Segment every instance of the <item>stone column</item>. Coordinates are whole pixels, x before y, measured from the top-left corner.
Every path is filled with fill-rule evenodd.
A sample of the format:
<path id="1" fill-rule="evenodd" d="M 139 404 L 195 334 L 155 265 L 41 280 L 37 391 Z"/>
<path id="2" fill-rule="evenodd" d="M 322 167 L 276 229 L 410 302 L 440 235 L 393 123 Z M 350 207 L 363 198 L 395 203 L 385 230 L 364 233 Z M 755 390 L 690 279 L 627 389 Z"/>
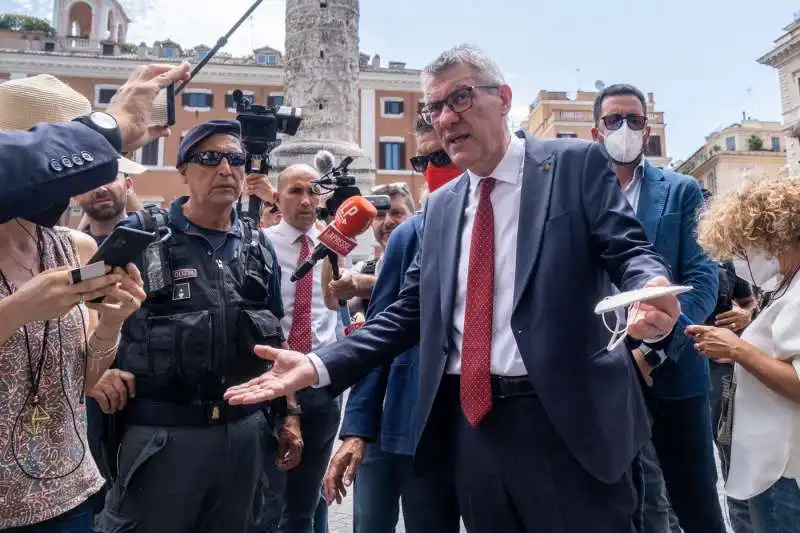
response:
<path id="1" fill-rule="evenodd" d="M 295 162 L 313 163 L 314 155 L 321 149 L 332 151 L 338 162 L 345 156 L 351 156 L 355 159 L 351 167 L 355 172 L 360 187 L 370 187 L 374 182 L 374 165 L 358 145 L 359 137 L 359 96 L 358 87 L 359 65 L 359 40 L 358 36 L 359 10 L 358 0 L 286 0 L 286 34 L 284 62 L 285 76 L 285 105 L 301 108 L 303 119 L 297 134 L 293 137 L 285 136 L 282 145 L 273 151 L 273 162 L 276 168 L 283 168 Z"/>
<path id="2" fill-rule="evenodd" d="M 337 165 L 346 155 L 354 158 L 350 168 L 363 195 L 368 193 L 375 180 L 375 165 L 358 144 L 360 119 L 359 92 L 359 0 L 286 0 L 286 30 L 284 62 L 285 78 L 285 105 L 302 108 L 302 122 L 296 136 L 284 136 L 282 144 L 271 153 L 271 162 L 276 174 L 293 163 L 313 164 L 315 154 L 321 150 L 328 150 L 335 156 Z M 360 245 L 352 254 L 357 257 L 368 255 L 375 240 L 369 230 L 359 241 Z"/>

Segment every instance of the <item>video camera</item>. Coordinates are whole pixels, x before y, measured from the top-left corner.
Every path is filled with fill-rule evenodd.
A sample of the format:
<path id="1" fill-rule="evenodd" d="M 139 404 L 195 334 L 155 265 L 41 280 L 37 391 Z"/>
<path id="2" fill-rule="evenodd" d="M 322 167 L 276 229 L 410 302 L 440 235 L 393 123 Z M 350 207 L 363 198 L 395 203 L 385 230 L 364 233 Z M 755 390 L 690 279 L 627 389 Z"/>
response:
<path id="1" fill-rule="evenodd" d="M 327 199 L 324 207 L 318 209 L 317 214 L 319 219 L 325 221 L 336 212 L 344 201 L 351 197 L 361 195 L 360 190 L 356 185 L 356 178 L 349 174 L 349 167 L 353 160 L 352 156 L 346 156 L 336 167 L 334 157 L 330 152 L 324 150 L 317 153 L 314 163 L 318 171 L 322 174 L 320 178 L 314 181 L 314 192 L 320 195 L 333 192 L 332 196 Z M 385 212 L 391 209 L 391 200 L 388 196 L 372 195 L 364 197 L 374 205 L 378 212 Z"/>
<path id="2" fill-rule="evenodd" d="M 246 175 L 254 172 L 253 165 L 253 160 L 260 161 L 259 168 L 254 171 L 263 174 L 268 174 L 270 169 L 269 153 L 282 143 L 277 136 L 278 132 L 292 136 L 296 134 L 302 120 L 302 109 L 285 106 L 267 106 L 254 104 L 252 96 L 247 95 L 237 88 L 232 95 L 236 108 L 237 113 L 236 120 L 241 123 L 243 145 L 247 155 L 245 166 Z M 248 210 L 248 216 L 257 222 L 260 217 L 261 199 L 251 195 L 249 199 Z"/>

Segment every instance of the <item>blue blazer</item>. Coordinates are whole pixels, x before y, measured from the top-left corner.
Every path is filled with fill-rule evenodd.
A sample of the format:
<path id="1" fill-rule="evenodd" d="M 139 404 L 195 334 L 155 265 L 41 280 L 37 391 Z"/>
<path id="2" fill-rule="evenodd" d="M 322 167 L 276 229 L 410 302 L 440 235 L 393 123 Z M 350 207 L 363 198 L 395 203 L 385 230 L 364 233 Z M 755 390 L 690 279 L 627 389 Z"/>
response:
<path id="1" fill-rule="evenodd" d="M 28 132 L 14 131 L 0 132 L 0 223 L 37 212 L 91 190 L 115 179 L 117 174 L 117 159 L 121 156 L 103 136 L 84 125 L 76 122 L 55 124 L 40 124 Z M 62 164 L 63 160 L 69 161 L 69 166 Z"/>
<path id="2" fill-rule="evenodd" d="M 716 306 L 719 284 L 716 264 L 706 256 L 697 241 L 697 227 L 698 215 L 703 203 L 701 189 L 694 178 L 666 170 L 657 169 L 646 162 L 637 211 L 637 215 L 656 250 L 669 263 L 675 284 L 693 285 L 694 290 L 679 296 L 683 314 L 694 323 L 701 324 L 710 316 Z M 710 390 L 709 368 L 707 359 L 698 355 L 694 348 L 694 342 L 685 335 L 686 320 L 682 317 L 676 326 L 666 352 L 668 359 L 652 373 L 654 394 L 665 399 L 678 399 L 701 395 Z"/>
<path id="3" fill-rule="evenodd" d="M 418 344 L 398 357 L 390 364 L 372 370 L 367 377 L 355 384 L 350 390 L 339 438 L 360 437 L 368 441 L 375 441 L 380 433 L 381 448 L 386 452 L 413 456 L 415 446 L 412 414 L 417 403 L 418 359 L 419 348 Z M 383 255 L 383 264 L 372 294 L 366 318 L 371 319 L 397 300 L 406 273 L 418 251 L 422 227 L 422 214 L 416 214 L 397 227 L 391 234 Z"/>
<path id="4" fill-rule="evenodd" d="M 628 471 L 636 454 L 650 438 L 648 415 L 632 358 L 624 343 L 611 351 L 606 350 L 610 335 L 593 310 L 597 302 L 613 291 L 609 281 L 623 290 L 638 289 L 654 276 L 669 276 L 669 269 L 654 249 L 608 166 L 608 155 L 600 144 L 574 139 L 543 140 L 518 132 L 525 140 L 525 155 L 520 202 L 516 267 L 507 289 L 513 291 L 512 330 L 532 384 L 552 424 L 574 457 L 592 475 L 606 483 L 616 482 Z M 420 251 L 408 271 L 398 299 L 348 338 L 317 351 L 331 377 L 330 393 L 337 394 L 420 342 L 418 381 L 419 397 L 413 413 L 417 461 L 452 450 L 445 448 L 451 430 L 443 424 L 428 423 L 449 356 L 460 239 L 470 180 L 465 174 L 435 191 L 426 202 Z"/>

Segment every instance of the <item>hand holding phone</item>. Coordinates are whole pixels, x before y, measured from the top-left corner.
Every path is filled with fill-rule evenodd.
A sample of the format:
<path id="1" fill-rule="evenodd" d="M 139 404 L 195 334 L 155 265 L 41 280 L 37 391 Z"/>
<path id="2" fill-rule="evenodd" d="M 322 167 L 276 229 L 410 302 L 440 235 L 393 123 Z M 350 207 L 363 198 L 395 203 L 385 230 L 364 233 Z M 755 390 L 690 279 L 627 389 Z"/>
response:
<path id="1" fill-rule="evenodd" d="M 102 276 L 106 273 L 107 267 L 120 267 L 124 269 L 129 263 L 133 263 L 138 256 L 155 240 L 156 234 L 126 227 L 117 227 L 109 237 L 104 240 L 87 265 L 70 271 L 70 284 L 75 284 Z M 100 302 L 103 298 L 88 301 L 95 302 Z"/>

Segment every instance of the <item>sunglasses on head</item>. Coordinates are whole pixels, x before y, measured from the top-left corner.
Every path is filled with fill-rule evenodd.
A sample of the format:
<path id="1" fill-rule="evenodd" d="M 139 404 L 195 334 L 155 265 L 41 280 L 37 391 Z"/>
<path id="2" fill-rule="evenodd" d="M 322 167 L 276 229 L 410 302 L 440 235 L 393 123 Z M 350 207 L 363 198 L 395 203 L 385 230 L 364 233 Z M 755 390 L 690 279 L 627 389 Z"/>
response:
<path id="1" fill-rule="evenodd" d="M 626 121 L 630 129 L 635 130 L 642 130 L 645 126 L 647 121 L 647 117 L 637 114 L 629 114 L 625 115 L 619 114 L 611 114 L 601 118 L 605 128 L 611 131 L 619 129 L 622 125 L 623 121 Z"/>
<path id="2" fill-rule="evenodd" d="M 411 165 L 414 170 L 421 173 L 425 171 L 429 163 L 437 167 L 443 167 L 452 163 L 451 159 L 444 149 L 441 149 L 426 155 L 416 156 L 410 158 Z"/>
<path id="3" fill-rule="evenodd" d="M 187 162 L 199 164 L 203 166 L 214 167 L 219 165 L 223 159 L 227 160 L 230 166 L 235 167 L 240 167 L 245 165 L 246 161 L 246 154 L 242 152 L 230 152 L 204 151 L 192 155 Z"/>

